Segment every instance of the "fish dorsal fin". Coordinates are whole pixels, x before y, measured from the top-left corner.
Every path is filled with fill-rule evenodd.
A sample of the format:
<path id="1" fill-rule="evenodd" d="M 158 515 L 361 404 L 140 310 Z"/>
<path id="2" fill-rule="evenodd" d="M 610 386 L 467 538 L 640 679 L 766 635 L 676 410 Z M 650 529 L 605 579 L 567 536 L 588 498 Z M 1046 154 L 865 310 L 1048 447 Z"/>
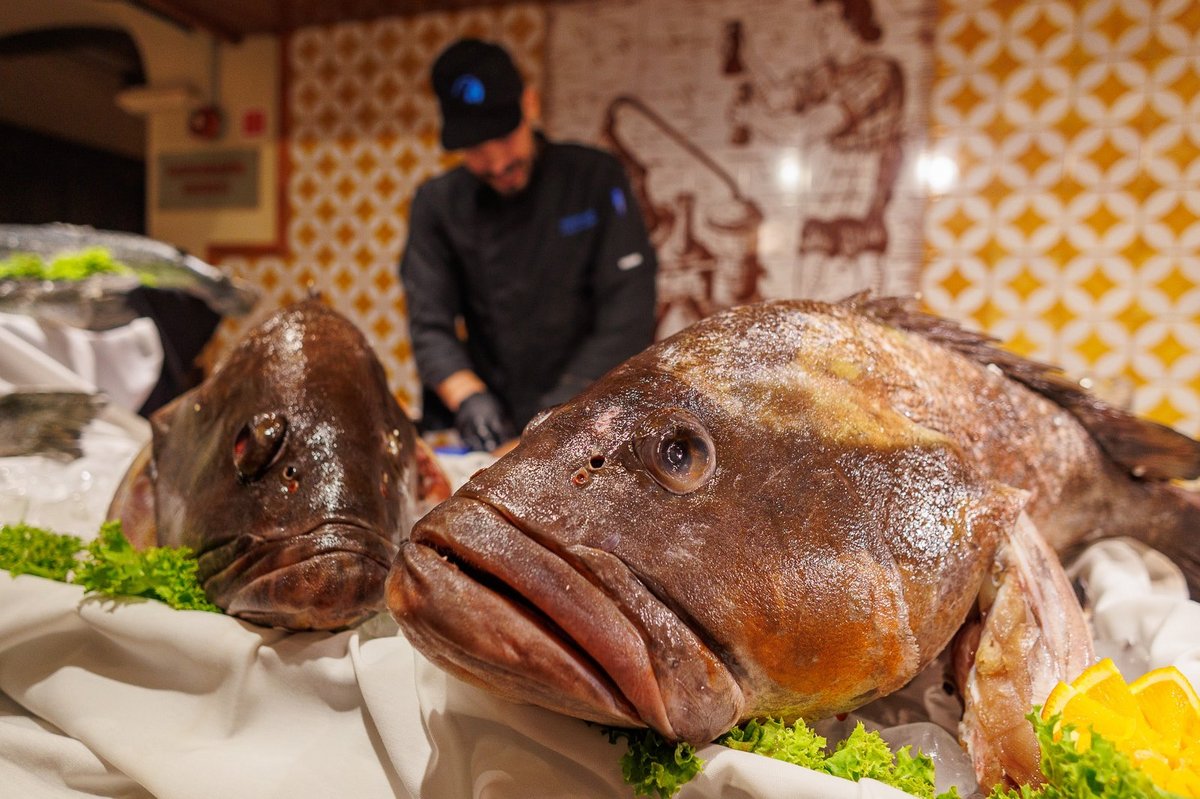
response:
<path id="1" fill-rule="evenodd" d="M 873 297 L 861 292 L 842 300 L 838 305 L 893 327 L 914 333 L 957 352 L 978 363 L 999 369 L 1003 374 L 1051 400 L 1072 413 L 1109 457 L 1136 476 L 1154 480 L 1200 478 L 1200 443 L 1166 426 L 1138 417 L 1095 396 L 1056 367 L 1019 356 L 999 347 L 996 339 L 964 328 L 952 321 L 921 311 L 912 297 Z"/>

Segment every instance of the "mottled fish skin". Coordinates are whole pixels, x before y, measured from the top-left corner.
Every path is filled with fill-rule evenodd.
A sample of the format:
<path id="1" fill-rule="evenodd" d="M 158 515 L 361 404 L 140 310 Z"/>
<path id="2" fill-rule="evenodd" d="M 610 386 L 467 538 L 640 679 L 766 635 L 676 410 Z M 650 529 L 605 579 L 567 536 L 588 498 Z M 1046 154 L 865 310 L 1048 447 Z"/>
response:
<path id="1" fill-rule="evenodd" d="M 1013 536 L 1022 513 L 1056 550 L 1101 535 L 1133 534 L 1181 554 L 1192 578 L 1199 572 L 1191 534 L 1199 517 L 1194 500 L 1163 484 L 1136 479 L 1101 449 L 1081 418 L 1048 396 L 1079 397 L 1041 367 L 991 349 L 986 339 L 888 300 L 853 298 L 842 303 L 774 302 L 736 308 L 709 318 L 623 363 L 571 402 L 532 421 L 516 448 L 417 523 L 388 579 L 388 606 L 416 648 L 451 672 L 506 697 L 601 722 L 652 727 L 668 738 L 704 743 L 740 720 L 764 714 L 815 719 L 850 710 L 901 687 L 942 651 L 976 608 L 976 595 L 999 571 L 1011 574 L 1013 600 L 1023 600 L 1021 564 L 1030 548 Z M 1200 445 L 1172 431 L 1154 430 L 1153 445 L 1121 449 L 1157 475 L 1195 469 Z M 1042 671 L 994 678 L 982 691 L 998 690 L 1003 679 L 1030 684 L 1047 679 Z M 990 617 L 997 640 L 1013 630 L 1007 609 Z M 1060 672 L 1080 650 L 1052 642 Z M 1116 412 L 1110 416 L 1135 433 L 1139 424 Z M 1109 416 L 1088 405 L 1090 423 Z M 1057 566 L 1038 557 L 1039 570 Z"/>
<path id="2" fill-rule="evenodd" d="M 230 614 L 258 624 L 297 630 L 342 628 L 382 610 L 384 577 L 422 502 L 437 495 L 418 462 L 431 456 L 420 445 L 414 426 L 388 390 L 382 367 L 363 335 L 347 319 L 314 298 L 280 310 L 244 336 L 209 379 L 152 415 L 152 448 L 135 462 L 113 501 L 109 516 L 119 518 L 135 545 L 189 546 L 198 554 L 199 576 L 209 598 Z"/>

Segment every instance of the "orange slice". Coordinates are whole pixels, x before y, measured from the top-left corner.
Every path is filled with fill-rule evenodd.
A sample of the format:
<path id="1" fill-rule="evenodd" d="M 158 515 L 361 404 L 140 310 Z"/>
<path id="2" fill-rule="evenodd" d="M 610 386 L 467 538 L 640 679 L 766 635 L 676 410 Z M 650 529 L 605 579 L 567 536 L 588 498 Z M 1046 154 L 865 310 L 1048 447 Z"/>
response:
<path id="1" fill-rule="evenodd" d="M 1173 667 L 1162 668 L 1148 673 L 1128 685 L 1112 661 L 1105 659 L 1087 669 L 1070 683 L 1059 682 L 1045 702 L 1041 714 L 1043 721 L 1059 713 L 1061 724 L 1071 724 L 1076 728 L 1075 748 L 1082 752 L 1090 747 L 1093 733 L 1103 736 L 1121 751 L 1160 788 L 1180 796 L 1200 798 L 1200 698 L 1183 673 Z"/>
<path id="2" fill-rule="evenodd" d="M 1170 793 L 1184 797 L 1200 797 L 1200 776 L 1193 770 L 1181 767 L 1173 770 L 1163 783 L 1155 783 Z"/>
<path id="3" fill-rule="evenodd" d="M 1130 737 L 1147 723 L 1139 704 L 1113 661 L 1107 657 L 1089 667 L 1070 683 L 1059 682 L 1051 693 L 1043 707 L 1041 718 L 1047 720 L 1056 713 L 1062 713 L 1064 723 L 1073 723 L 1082 731 L 1090 725 L 1107 738 L 1115 742 L 1114 735 Z M 1097 719 L 1091 718 L 1092 714 L 1098 715 Z"/>
<path id="4" fill-rule="evenodd" d="M 1065 704 L 1062 713 L 1062 723 L 1074 725 L 1079 731 L 1089 728 L 1095 733 L 1114 743 L 1119 749 L 1142 748 L 1153 748 L 1153 742 L 1147 739 L 1146 731 L 1137 718 L 1122 714 L 1083 693 L 1078 693 Z"/>
<path id="5" fill-rule="evenodd" d="M 1146 773 L 1157 786 L 1164 786 L 1171 777 L 1174 767 L 1166 756 L 1153 750 L 1137 749 L 1126 753 L 1131 759 L 1135 767 Z"/>
<path id="6" fill-rule="evenodd" d="M 1134 681 L 1129 688 L 1148 724 L 1169 741 L 1175 741 L 1179 747 L 1188 738 L 1194 739 L 1200 731 L 1200 698 L 1183 673 L 1172 665 L 1151 671 Z"/>
<path id="7" fill-rule="evenodd" d="M 1131 689 L 1112 660 L 1105 658 L 1084 671 L 1072 684 L 1076 690 L 1087 695 L 1116 712 L 1141 722 L 1145 722 L 1140 706 Z"/>
<path id="8" fill-rule="evenodd" d="M 1051 692 L 1044 705 L 1041 714 L 1041 718 L 1044 722 L 1054 715 L 1061 712 L 1071 697 L 1077 694 L 1077 691 L 1071 684 L 1060 681 Z"/>

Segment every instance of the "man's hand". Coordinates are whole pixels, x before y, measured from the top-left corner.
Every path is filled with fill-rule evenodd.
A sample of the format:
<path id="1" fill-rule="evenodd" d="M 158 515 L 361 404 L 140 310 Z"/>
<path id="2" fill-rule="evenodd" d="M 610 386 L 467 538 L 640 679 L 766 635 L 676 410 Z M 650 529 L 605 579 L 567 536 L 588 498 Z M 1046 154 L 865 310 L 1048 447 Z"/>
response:
<path id="1" fill-rule="evenodd" d="M 492 394 L 486 391 L 480 391 L 469 396 L 461 402 L 455 416 L 455 426 L 464 443 L 474 450 L 492 451 L 516 435 L 512 425 L 498 399 Z"/>

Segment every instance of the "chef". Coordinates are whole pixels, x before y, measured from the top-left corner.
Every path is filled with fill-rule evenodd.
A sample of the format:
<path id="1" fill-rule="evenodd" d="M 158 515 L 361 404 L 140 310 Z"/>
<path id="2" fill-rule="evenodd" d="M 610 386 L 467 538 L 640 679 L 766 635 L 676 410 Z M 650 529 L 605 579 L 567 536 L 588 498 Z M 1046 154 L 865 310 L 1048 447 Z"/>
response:
<path id="1" fill-rule="evenodd" d="M 615 156 L 592 147 L 551 141 L 539 130 L 540 100 L 535 88 L 525 85 L 509 54 L 497 44 L 464 38 L 445 49 L 432 66 L 432 81 L 442 114 L 441 145 L 462 155 L 460 165 L 420 185 L 412 202 L 407 243 L 399 268 L 407 299 L 414 358 L 424 390 L 422 424 L 426 430 L 453 425 L 469 448 L 490 451 L 509 447 L 525 424 L 541 410 L 566 401 L 606 371 L 649 345 L 653 340 L 657 260 L 627 178 Z"/>

